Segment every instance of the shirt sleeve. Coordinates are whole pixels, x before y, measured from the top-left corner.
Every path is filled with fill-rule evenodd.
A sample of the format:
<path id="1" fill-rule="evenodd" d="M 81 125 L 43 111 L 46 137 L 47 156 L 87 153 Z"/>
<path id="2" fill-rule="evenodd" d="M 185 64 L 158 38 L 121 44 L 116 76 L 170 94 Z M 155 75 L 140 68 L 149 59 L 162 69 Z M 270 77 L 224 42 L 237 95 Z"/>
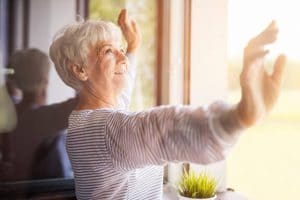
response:
<path id="1" fill-rule="evenodd" d="M 218 161 L 224 159 L 228 150 L 234 145 L 237 140 L 239 133 L 243 128 L 241 124 L 234 120 L 227 120 L 232 113 L 232 107 L 219 103 L 215 103 L 207 108 L 201 107 L 194 108 L 190 106 L 163 106 L 152 109 L 148 111 L 133 113 L 117 111 L 110 114 L 107 120 L 106 135 L 107 148 L 110 153 L 113 164 L 113 166 L 121 169 L 128 170 L 143 167 L 147 165 L 163 165 L 166 161 L 181 162 L 187 161 L 202 164 L 206 164 Z M 224 116 L 226 120 L 223 120 Z"/>
<path id="2" fill-rule="evenodd" d="M 127 56 L 129 61 L 128 74 L 127 79 L 128 77 L 128 84 L 127 86 L 122 93 L 118 100 L 119 108 L 122 109 L 128 110 L 131 100 L 132 93 L 134 88 L 136 73 L 136 58 L 134 54 L 128 54 L 125 56 Z"/>

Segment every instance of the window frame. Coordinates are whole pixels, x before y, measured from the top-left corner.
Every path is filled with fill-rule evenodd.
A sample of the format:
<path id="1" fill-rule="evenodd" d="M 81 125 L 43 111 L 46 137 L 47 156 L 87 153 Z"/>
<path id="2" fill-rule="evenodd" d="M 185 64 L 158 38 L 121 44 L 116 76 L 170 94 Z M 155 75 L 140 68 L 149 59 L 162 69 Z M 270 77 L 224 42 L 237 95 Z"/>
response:
<path id="1" fill-rule="evenodd" d="M 226 43 L 227 39 L 226 35 L 227 15 L 227 8 L 225 5 L 229 2 L 226 0 L 221 2 L 223 7 L 218 7 L 220 2 L 216 0 L 199 1 L 195 0 L 184 1 L 183 11 L 184 9 L 184 43 L 182 55 L 184 59 L 183 76 L 183 98 L 181 103 L 190 104 L 197 106 L 202 106 L 210 104 L 213 100 L 221 98 L 224 99 L 227 93 L 227 70 L 226 53 L 227 47 Z M 204 166 L 184 163 L 184 165 L 171 163 L 168 168 L 168 176 L 171 185 L 175 186 L 178 181 L 183 167 L 197 171 L 203 170 Z M 219 186 L 219 190 L 226 190 L 226 161 L 215 164 L 212 164 L 205 168 L 213 173 L 220 181 Z M 214 31 L 210 36 L 209 31 L 217 30 L 224 33 L 221 38 L 217 38 L 218 43 L 216 43 L 214 37 L 218 36 Z M 215 15 L 210 16 L 211 13 L 215 13 L 215 9 L 219 9 L 224 16 Z M 208 77 L 214 77 L 214 70 L 218 71 L 220 79 L 214 79 Z M 208 90 L 207 85 L 213 85 L 215 90 Z M 197 27 L 207 26 L 210 27 L 202 30 Z M 208 21 L 219 22 L 221 23 L 208 24 Z M 214 49 L 215 49 L 212 55 L 209 53 Z M 206 64 L 210 64 L 209 70 L 206 65 Z M 213 56 L 214 59 L 208 60 Z"/>

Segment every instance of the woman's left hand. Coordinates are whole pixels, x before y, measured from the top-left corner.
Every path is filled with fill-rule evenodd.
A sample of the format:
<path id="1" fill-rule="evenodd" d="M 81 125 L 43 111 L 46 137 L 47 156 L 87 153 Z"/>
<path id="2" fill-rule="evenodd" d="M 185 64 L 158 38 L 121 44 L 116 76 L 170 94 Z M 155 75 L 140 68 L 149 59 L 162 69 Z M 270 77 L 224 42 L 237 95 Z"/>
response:
<path id="1" fill-rule="evenodd" d="M 128 13 L 126 9 L 122 9 L 119 15 L 118 19 L 118 23 L 127 42 L 127 53 L 134 53 L 140 45 L 141 41 L 141 36 L 139 28 L 134 19 L 129 19 Z"/>
<path id="2" fill-rule="evenodd" d="M 267 45 L 275 42 L 277 37 L 278 30 L 275 22 L 272 22 L 264 31 L 252 39 L 248 44 L 244 51 L 244 58 L 243 69 L 240 77 L 240 81 L 242 92 L 242 97 L 237 110 L 240 121 L 247 127 L 252 125 L 263 117 L 268 113 L 275 103 L 278 97 L 281 87 L 284 70 L 286 59 L 284 55 L 278 56 L 276 60 L 274 65 L 272 74 L 267 73 L 264 67 L 264 57 L 269 52 L 264 49 L 265 45 Z"/>

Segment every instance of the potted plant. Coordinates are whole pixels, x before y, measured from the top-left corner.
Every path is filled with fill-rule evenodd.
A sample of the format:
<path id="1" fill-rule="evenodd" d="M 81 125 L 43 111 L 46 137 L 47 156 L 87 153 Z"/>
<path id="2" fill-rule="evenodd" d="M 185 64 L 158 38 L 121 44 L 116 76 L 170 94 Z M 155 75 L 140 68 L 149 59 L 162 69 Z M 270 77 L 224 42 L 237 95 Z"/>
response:
<path id="1" fill-rule="evenodd" d="M 188 173 L 185 169 L 184 172 L 180 181 L 178 185 L 178 192 L 179 200 L 201 199 L 201 200 L 205 199 L 206 200 L 215 200 L 216 198 L 216 180 L 205 172 L 200 173 L 198 176 L 193 171 L 189 172 Z"/>

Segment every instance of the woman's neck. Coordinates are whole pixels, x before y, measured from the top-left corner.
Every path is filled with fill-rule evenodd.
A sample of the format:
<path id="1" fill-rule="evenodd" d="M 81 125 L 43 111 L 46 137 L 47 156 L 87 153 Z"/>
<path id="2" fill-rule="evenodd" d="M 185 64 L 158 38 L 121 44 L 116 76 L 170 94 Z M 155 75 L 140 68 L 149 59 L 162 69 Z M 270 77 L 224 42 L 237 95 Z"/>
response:
<path id="1" fill-rule="evenodd" d="M 113 97 L 102 95 L 104 94 L 97 94 L 97 95 L 86 90 L 84 90 L 79 93 L 79 100 L 77 105 L 75 109 L 78 110 L 90 109 L 105 108 L 116 108 L 117 106 L 117 101 Z"/>

